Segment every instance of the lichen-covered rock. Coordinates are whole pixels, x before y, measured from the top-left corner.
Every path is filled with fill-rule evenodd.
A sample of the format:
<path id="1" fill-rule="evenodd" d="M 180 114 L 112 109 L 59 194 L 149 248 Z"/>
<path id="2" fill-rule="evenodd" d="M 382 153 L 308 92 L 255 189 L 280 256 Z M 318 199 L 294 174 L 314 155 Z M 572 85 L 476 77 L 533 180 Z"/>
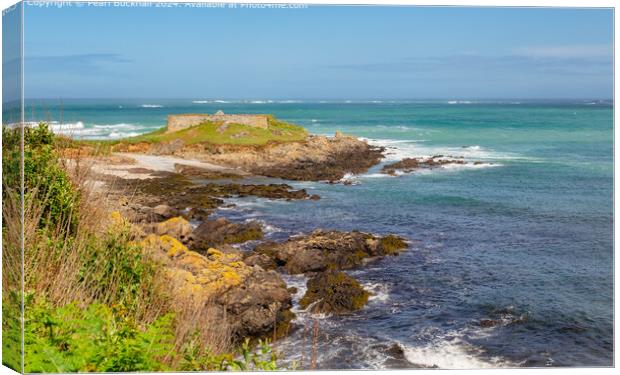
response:
<path id="1" fill-rule="evenodd" d="M 209 300 L 224 306 L 228 320 L 232 327 L 234 335 L 240 339 L 244 337 L 261 337 L 271 335 L 274 331 L 279 332 L 293 318 L 290 312 L 291 304 L 291 296 L 279 274 L 273 271 L 266 271 L 259 266 L 248 266 L 242 260 L 241 254 L 231 251 L 226 252 L 213 248 L 208 249 L 204 255 L 190 250 L 178 240 L 168 235 L 160 235 L 150 234 L 140 242 L 145 252 L 163 265 L 168 284 L 174 290 L 173 297 L 181 301 L 189 299 L 199 303 Z"/>
<path id="2" fill-rule="evenodd" d="M 206 256 L 189 250 L 176 239 L 168 235 L 158 235 L 150 234 L 140 243 L 146 251 L 157 259 L 163 261 L 168 276 L 171 282 L 177 287 L 176 292 L 196 300 L 206 300 L 222 293 L 232 287 L 239 285 L 252 273 L 252 269 L 243 263 L 238 255 L 230 254 L 225 254 L 215 249 L 208 249 Z"/>
<path id="3" fill-rule="evenodd" d="M 209 220 L 204 222 L 194 229 L 191 235 L 191 248 L 200 251 L 204 251 L 211 247 L 217 246 L 221 244 L 241 243 L 251 240 L 261 239 L 263 235 L 262 229 L 259 223 L 254 221 L 246 223 L 232 223 L 224 218 L 219 218 L 214 220 Z"/>
<path id="4" fill-rule="evenodd" d="M 393 235 L 379 238 L 370 234 L 356 231 L 348 232 L 317 230 L 308 235 L 294 237 L 282 243 L 268 242 L 260 244 L 254 249 L 254 253 L 265 255 L 273 259 L 276 264 L 283 267 L 288 273 L 293 274 L 324 271 L 328 269 L 350 269 L 362 265 L 364 258 L 386 255 L 395 255 L 407 247 L 403 239 Z"/>
<path id="5" fill-rule="evenodd" d="M 180 240 L 184 243 L 189 240 L 189 236 L 192 231 L 192 227 L 187 220 L 181 217 L 175 217 L 162 222 L 158 223 L 153 226 L 153 230 L 155 234 L 160 235 L 167 235 L 171 236 Z"/>
<path id="6" fill-rule="evenodd" d="M 323 272 L 308 280 L 307 285 L 307 291 L 300 301 L 300 306 L 305 309 L 307 308 L 313 313 L 342 314 L 361 309 L 368 302 L 369 293 L 365 291 L 358 281 L 342 272 L 332 270 Z"/>

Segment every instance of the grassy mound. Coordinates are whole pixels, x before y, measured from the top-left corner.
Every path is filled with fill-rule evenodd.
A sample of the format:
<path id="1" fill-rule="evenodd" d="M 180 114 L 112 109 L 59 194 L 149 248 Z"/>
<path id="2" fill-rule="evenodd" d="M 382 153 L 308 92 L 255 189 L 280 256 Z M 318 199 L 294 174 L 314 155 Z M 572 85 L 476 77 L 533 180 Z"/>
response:
<path id="1" fill-rule="evenodd" d="M 207 122 L 185 129 L 170 133 L 166 133 L 166 128 L 159 129 L 155 131 L 123 140 L 121 142 L 136 143 L 144 142 L 152 143 L 172 141 L 178 139 L 182 140 L 187 145 L 201 143 L 243 145 L 263 145 L 269 142 L 282 142 L 299 141 L 305 139 L 308 134 L 305 128 L 277 120 L 273 117 L 269 117 L 269 125 L 267 129 L 253 127 L 240 124 L 225 124 L 222 122 Z"/>

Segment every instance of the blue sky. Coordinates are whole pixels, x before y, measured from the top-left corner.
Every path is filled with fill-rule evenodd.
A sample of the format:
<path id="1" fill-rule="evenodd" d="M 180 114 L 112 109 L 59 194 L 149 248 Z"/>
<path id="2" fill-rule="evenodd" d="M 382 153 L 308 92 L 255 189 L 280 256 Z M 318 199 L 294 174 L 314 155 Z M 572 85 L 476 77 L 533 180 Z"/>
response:
<path id="1" fill-rule="evenodd" d="M 442 98 L 611 98 L 613 86 L 613 12 L 608 9 L 488 8 L 364 7 L 311 6 L 304 9 L 237 9 L 85 7 L 43 8 L 27 6 L 25 10 L 25 96 L 31 98 L 173 98 L 358 99 L 381 98 L 404 99 Z"/>

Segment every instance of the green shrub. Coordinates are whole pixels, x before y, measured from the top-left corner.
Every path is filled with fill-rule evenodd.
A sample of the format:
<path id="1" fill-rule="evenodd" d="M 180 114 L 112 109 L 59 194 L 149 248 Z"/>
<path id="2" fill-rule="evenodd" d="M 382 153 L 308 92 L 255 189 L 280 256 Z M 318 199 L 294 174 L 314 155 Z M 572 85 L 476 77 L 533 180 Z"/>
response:
<path id="1" fill-rule="evenodd" d="M 22 361 L 21 354 L 21 305 L 20 294 L 17 292 L 4 290 L 2 302 L 2 364 L 16 371 L 21 372 L 21 365 Z"/>
<path id="2" fill-rule="evenodd" d="M 121 306 L 113 308 L 100 304 L 92 304 L 83 310 L 75 304 L 70 304 L 60 308 L 54 308 L 42 299 L 36 301 L 31 294 L 26 299 L 25 322 L 25 372 L 98 372 L 159 371 L 168 369 L 162 361 L 166 356 L 171 355 L 174 341 L 172 325 L 173 316 L 169 314 L 161 317 L 144 329 L 140 329 L 132 318 L 126 314 Z"/>
<path id="3" fill-rule="evenodd" d="M 164 315 L 145 328 L 140 328 L 123 306 L 110 307 L 98 303 L 92 304 L 85 308 L 80 308 L 74 303 L 56 309 L 41 298 L 34 298 L 33 293 L 25 297 L 25 371 L 33 373 L 44 372 L 118 372 L 175 370 L 186 371 L 222 371 L 233 370 L 238 371 L 259 370 L 263 371 L 278 370 L 277 358 L 268 342 L 259 342 L 257 350 L 252 350 L 247 339 L 236 355 L 230 354 L 213 355 L 207 350 L 201 350 L 198 335 L 184 345 L 179 354 L 175 349 L 174 338 L 174 314 Z M 179 363 L 172 367 L 166 363 Z"/>
<path id="4" fill-rule="evenodd" d="M 42 123 L 36 127 L 24 126 L 24 148 L 23 153 L 24 175 L 24 198 L 26 202 L 35 199 L 41 206 L 41 215 L 39 223 L 40 228 L 51 227 L 67 228 L 73 231 L 77 224 L 77 219 L 73 213 L 79 202 L 79 194 L 73 186 L 65 171 L 60 165 L 55 143 L 55 137 L 46 124 Z M 3 152 L 3 185 L 16 188 L 20 185 L 20 154 L 21 128 L 3 127 L 3 141 L 8 152 Z"/>
<path id="5" fill-rule="evenodd" d="M 90 240 L 85 249 L 83 263 L 78 275 L 78 282 L 86 283 L 96 299 L 102 302 L 117 304 L 122 304 L 132 311 L 135 311 L 140 300 L 144 301 L 144 296 L 155 292 L 153 288 L 157 265 L 151 261 L 144 255 L 141 247 L 136 243 L 131 241 L 130 227 L 126 222 L 118 221 L 109 227 L 105 233 L 97 235 L 91 235 Z"/>

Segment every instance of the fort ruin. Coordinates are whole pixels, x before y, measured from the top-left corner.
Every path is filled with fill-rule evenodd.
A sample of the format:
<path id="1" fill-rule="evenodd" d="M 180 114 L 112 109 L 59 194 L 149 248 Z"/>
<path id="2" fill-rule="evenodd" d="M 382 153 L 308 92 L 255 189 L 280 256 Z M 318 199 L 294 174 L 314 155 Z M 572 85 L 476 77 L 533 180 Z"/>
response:
<path id="1" fill-rule="evenodd" d="M 253 127 L 267 129 L 269 122 L 269 116 L 264 114 L 225 114 L 221 111 L 219 111 L 214 114 L 182 114 L 168 115 L 167 126 L 167 132 L 174 132 L 207 122 L 221 123 L 226 124 L 232 124 L 232 123 L 245 125 Z"/>

